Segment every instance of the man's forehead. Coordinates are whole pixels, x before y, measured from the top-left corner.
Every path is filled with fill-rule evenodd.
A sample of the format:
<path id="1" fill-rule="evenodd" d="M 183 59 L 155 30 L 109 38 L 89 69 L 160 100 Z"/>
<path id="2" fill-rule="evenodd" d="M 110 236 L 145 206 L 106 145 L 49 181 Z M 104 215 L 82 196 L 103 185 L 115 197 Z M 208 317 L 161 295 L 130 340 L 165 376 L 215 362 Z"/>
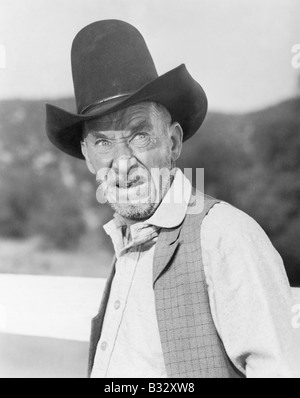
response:
<path id="1" fill-rule="evenodd" d="M 152 128 L 153 116 L 155 116 L 152 109 L 154 108 L 152 103 L 139 103 L 141 104 L 134 105 L 119 111 L 100 118 L 94 119 L 85 123 L 85 132 L 87 133 L 111 131 L 126 130 L 130 130 L 135 127 Z"/>

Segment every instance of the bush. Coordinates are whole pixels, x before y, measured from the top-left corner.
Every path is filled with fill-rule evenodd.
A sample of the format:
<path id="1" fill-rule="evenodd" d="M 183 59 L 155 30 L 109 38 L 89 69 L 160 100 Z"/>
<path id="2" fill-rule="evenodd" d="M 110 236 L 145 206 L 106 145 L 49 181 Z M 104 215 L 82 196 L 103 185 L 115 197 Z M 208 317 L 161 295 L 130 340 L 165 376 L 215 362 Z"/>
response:
<path id="1" fill-rule="evenodd" d="M 86 233 L 86 228 L 80 198 L 80 194 L 67 188 L 61 182 L 57 181 L 43 190 L 43 198 L 38 209 L 34 210 L 29 216 L 29 229 L 32 235 L 39 234 L 44 238 L 48 246 L 54 246 L 61 249 L 68 249 L 77 247 L 81 238 Z"/>
<path id="2" fill-rule="evenodd" d="M 22 238 L 38 235 L 46 239 L 47 245 L 65 249 L 76 247 L 80 239 L 85 232 L 85 223 L 83 218 L 80 197 L 80 192 L 73 191 L 64 185 L 60 178 L 57 178 L 57 174 L 38 175 L 28 164 L 25 168 L 15 163 L 14 166 L 6 170 L 1 181 L 0 210 L 0 234 L 7 237 Z"/>

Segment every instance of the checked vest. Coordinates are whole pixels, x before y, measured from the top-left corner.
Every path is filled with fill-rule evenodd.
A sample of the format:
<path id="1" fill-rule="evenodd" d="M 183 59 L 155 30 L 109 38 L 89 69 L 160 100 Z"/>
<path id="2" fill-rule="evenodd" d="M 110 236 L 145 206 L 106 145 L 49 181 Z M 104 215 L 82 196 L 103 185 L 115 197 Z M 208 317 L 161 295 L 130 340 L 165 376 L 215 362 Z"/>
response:
<path id="1" fill-rule="evenodd" d="M 182 224 L 175 228 L 162 228 L 156 244 L 153 268 L 153 286 L 155 294 L 157 317 L 166 369 L 169 378 L 230 378 L 243 377 L 230 361 L 215 327 L 210 309 L 208 293 L 202 258 L 201 243 L 201 227 L 203 220 L 214 205 L 220 201 L 193 190 L 189 206 L 193 213 L 188 212 Z M 114 273 L 114 267 L 103 295 L 99 313 L 92 321 L 89 364 L 88 374 L 91 375 L 98 343 L 100 339 L 104 317 Z"/>

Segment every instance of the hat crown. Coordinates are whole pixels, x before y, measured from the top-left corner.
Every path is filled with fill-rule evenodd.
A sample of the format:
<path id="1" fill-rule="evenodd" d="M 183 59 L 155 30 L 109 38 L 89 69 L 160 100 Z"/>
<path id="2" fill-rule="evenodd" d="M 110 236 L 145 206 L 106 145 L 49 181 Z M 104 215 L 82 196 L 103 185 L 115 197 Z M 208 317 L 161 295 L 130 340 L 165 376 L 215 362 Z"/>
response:
<path id="1" fill-rule="evenodd" d="M 72 68 L 74 87 L 78 113 L 82 113 L 87 108 L 95 103 L 119 96 L 133 93 L 151 81 L 157 78 L 158 76 L 153 60 L 143 37 L 138 30 L 131 25 L 122 21 L 114 20 L 106 20 L 93 23 L 78 33 L 73 42 L 71 58 L 72 58 Z"/>

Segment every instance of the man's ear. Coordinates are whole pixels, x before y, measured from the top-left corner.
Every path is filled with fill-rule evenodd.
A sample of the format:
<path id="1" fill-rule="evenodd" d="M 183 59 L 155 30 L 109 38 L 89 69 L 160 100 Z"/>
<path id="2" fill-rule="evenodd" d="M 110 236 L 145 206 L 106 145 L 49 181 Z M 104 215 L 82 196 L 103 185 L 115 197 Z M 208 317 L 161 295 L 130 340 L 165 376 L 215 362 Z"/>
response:
<path id="1" fill-rule="evenodd" d="M 96 175 L 96 172 L 89 157 L 86 144 L 84 141 L 81 141 L 81 150 L 84 157 L 86 161 L 87 166 L 89 170 L 92 174 Z"/>
<path id="2" fill-rule="evenodd" d="M 172 149 L 171 147 L 173 161 L 174 160 L 175 161 L 180 157 L 182 149 L 183 141 L 183 132 L 182 128 L 179 123 L 176 122 L 171 125 L 170 130 L 170 138 L 172 142 Z"/>

